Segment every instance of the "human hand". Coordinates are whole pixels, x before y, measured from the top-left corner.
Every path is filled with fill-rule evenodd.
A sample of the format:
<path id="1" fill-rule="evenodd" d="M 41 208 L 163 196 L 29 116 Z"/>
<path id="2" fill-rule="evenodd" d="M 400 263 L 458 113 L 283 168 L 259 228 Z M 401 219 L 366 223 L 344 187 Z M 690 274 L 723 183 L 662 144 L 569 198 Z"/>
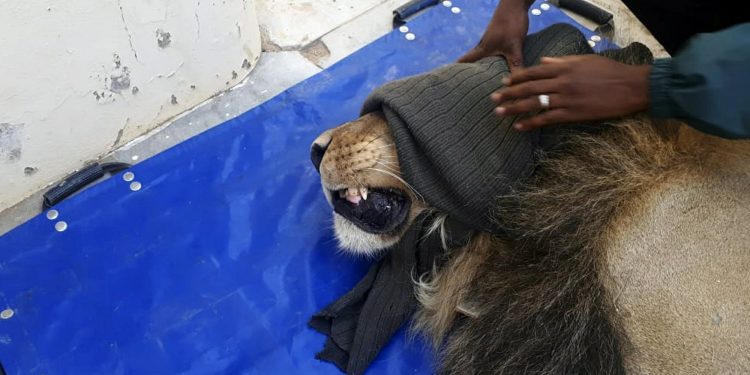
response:
<path id="1" fill-rule="evenodd" d="M 499 55 L 505 57 L 511 71 L 523 66 L 523 56 L 522 51 L 524 38 L 528 32 L 529 23 L 528 18 L 528 9 L 532 1 L 526 0 L 502 0 L 496 10 L 483 36 L 477 45 L 458 60 L 459 63 L 465 63 L 474 62 L 486 57 Z"/>
<path id="2" fill-rule="evenodd" d="M 554 58 L 542 58 L 541 65 L 514 71 L 504 81 L 506 87 L 492 94 L 491 98 L 498 106 L 495 110 L 495 114 L 501 117 L 545 110 L 535 115 L 517 122 L 513 126 L 518 130 L 531 130 L 545 125 L 606 119 L 622 116 L 646 110 L 649 102 L 648 98 L 650 65 L 626 65 L 604 57 L 595 55 L 585 55 Z M 539 95 L 549 95 L 549 106 L 543 109 Z"/>

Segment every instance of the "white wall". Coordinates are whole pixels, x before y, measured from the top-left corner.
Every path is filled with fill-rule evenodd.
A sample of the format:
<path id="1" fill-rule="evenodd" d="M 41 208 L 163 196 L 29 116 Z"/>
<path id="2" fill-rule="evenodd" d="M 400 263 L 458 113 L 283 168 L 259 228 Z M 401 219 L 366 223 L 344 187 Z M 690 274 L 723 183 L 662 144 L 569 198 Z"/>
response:
<path id="1" fill-rule="evenodd" d="M 253 0 L 84 0 L 64 1 L 42 0 L 0 0 L 0 211 L 101 156 L 240 81 L 254 66 L 260 54 L 260 36 Z"/>

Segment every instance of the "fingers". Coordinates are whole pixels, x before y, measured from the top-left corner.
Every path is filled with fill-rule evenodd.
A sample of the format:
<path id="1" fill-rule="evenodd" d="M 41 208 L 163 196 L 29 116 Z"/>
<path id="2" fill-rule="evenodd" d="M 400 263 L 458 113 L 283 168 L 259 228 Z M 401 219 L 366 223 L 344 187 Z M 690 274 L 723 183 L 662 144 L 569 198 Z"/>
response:
<path id="1" fill-rule="evenodd" d="M 470 63 L 475 62 L 479 60 L 487 55 L 483 48 L 477 46 L 472 49 L 460 58 L 459 57 L 458 63 Z"/>
<path id="2" fill-rule="evenodd" d="M 511 100 L 518 99 L 544 94 L 558 93 L 558 81 L 551 79 L 545 79 L 537 81 L 523 83 L 512 86 L 508 86 L 490 95 L 491 100 L 498 104 Z"/>
<path id="3" fill-rule="evenodd" d="M 539 65 L 524 69 L 518 69 L 511 73 L 510 79 L 508 84 L 515 85 L 525 82 L 530 81 L 553 78 L 561 74 L 564 70 L 565 64 L 555 63 L 548 63 L 546 64 Z"/>
<path id="4" fill-rule="evenodd" d="M 554 95 L 549 95 L 549 107 L 547 108 L 542 107 L 538 96 L 529 97 L 512 103 L 508 103 L 495 109 L 494 113 L 499 116 L 508 116 L 537 111 L 544 109 L 550 111 L 556 108 L 564 107 L 566 105 L 561 101 L 563 100 L 560 96 Z"/>
<path id="5" fill-rule="evenodd" d="M 565 61 L 569 59 L 564 58 L 554 57 L 542 57 L 541 60 L 540 60 L 542 64 L 551 64 L 562 63 L 567 62 Z"/>
<path id="6" fill-rule="evenodd" d="M 569 123 L 570 122 L 576 121 L 575 114 L 564 108 L 557 109 L 553 109 L 542 112 L 536 115 L 515 123 L 514 128 L 520 131 L 527 131 L 536 129 L 543 126 L 555 124 Z"/>
<path id="7" fill-rule="evenodd" d="M 501 55 L 505 58 L 511 71 L 512 72 L 519 68 L 523 68 L 523 56 L 521 47 L 519 46 L 514 47 L 511 51 L 507 53 L 499 51 L 500 50 L 489 51 L 480 46 L 475 47 L 456 61 L 459 63 L 471 63 L 480 60 L 485 57 Z"/>

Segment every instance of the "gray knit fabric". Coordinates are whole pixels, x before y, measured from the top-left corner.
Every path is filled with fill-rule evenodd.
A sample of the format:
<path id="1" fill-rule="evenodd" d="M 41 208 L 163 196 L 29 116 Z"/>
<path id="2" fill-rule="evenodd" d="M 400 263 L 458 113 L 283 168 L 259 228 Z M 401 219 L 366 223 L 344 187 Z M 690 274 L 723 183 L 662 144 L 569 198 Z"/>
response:
<path id="1" fill-rule="evenodd" d="M 405 179 L 433 206 L 475 229 L 493 232 L 499 232 L 490 215 L 495 197 L 508 192 L 513 183 L 532 173 L 534 155 L 540 140 L 540 132 L 519 132 L 512 129 L 516 116 L 500 119 L 493 114 L 494 105 L 489 98 L 490 94 L 502 87 L 501 78 L 510 73 L 505 60 L 500 57 L 489 57 L 476 63 L 452 64 L 427 73 L 391 82 L 375 90 L 365 102 L 362 114 L 381 110 L 385 115 L 395 140 L 400 164 Z M 524 46 L 525 66 L 535 65 L 541 57 L 585 54 L 593 52 L 581 32 L 568 24 L 557 24 L 527 37 Z"/>

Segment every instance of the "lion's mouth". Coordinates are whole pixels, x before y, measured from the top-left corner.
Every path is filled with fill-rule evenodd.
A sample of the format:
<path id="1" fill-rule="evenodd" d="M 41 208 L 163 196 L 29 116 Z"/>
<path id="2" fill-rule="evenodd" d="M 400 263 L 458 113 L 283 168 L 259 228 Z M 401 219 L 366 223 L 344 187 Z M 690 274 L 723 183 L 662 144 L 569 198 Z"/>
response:
<path id="1" fill-rule="evenodd" d="M 385 234 L 394 232 L 406 221 L 410 206 L 410 200 L 404 192 L 394 188 L 348 188 L 331 192 L 334 211 L 366 232 L 376 234 Z"/>

